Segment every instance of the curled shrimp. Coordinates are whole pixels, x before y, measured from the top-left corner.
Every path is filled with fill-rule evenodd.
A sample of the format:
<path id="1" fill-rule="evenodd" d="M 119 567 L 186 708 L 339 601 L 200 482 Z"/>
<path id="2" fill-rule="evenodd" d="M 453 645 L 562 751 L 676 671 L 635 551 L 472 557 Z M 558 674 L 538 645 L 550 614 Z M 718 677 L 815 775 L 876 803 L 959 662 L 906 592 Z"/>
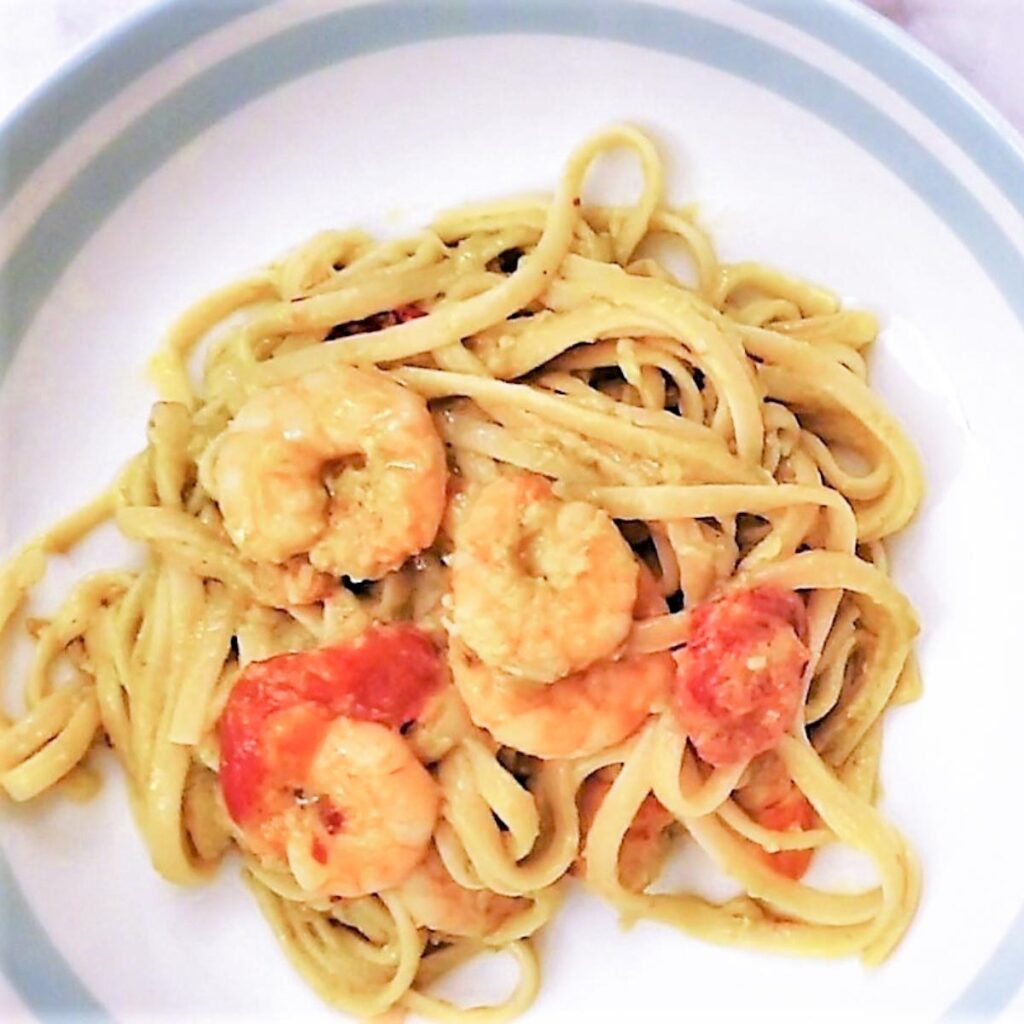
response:
<path id="1" fill-rule="evenodd" d="M 423 399 L 378 371 L 336 365 L 257 392 L 245 403 L 202 461 L 202 481 L 219 505 L 227 531 L 241 553 L 257 562 L 280 563 L 305 554 L 315 569 L 360 580 L 380 578 L 432 543 L 444 512 L 447 473 L 444 449 Z"/>
<path id="2" fill-rule="evenodd" d="M 476 726 L 486 729 L 500 743 L 540 758 L 570 758 L 586 756 L 621 742 L 635 731 L 652 711 L 664 705 L 674 674 L 674 663 L 667 653 L 643 655 L 603 661 L 547 685 L 521 679 L 484 664 L 461 642 L 455 639 L 449 646 L 449 659 L 454 681 Z"/>
<path id="3" fill-rule="evenodd" d="M 554 496 L 549 483 L 539 476 L 519 475 L 498 478 L 484 486 L 470 503 L 456 533 L 452 572 L 454 633 L 476 658 L 499 673 L 549 683 L 613 654 L 624 642 L 632 624 L 632 610 L 637 594 L 638 563 L 609 515 L 585 502 L 563 501 Z"/>
<path id="4" fill-rule="evenodd" d="M 233 688 L 220 721 L 221 783 L 228 812 L 237 826 L 241 844 L 259 858 L 286 864 L 301 887 L 313 895 L 353 897 L 399 885 L 426 855 L 439 811 L 440 789 L 397 728 L 415 720 L 443 680 L 443 664 L 429 639 L 413 626 L 392 626 L 368 630 L 357 643 L 280 656 L 248 665 Z"/>
<path id="5" fill-rule="evenodd" d="M 452 878 L 435 849 L 431 849 L 426 856 L 396 890 L 416 924 L 447 935 L 476 938 L 484 938 L 496 930 L 507 920 L 530 903 L 526 900 L 497 894 L 487 889 L 475 890 L 464 888 Z"/>
<path id="6" fill-rule="evenodd" d="M 652 712 L 666 705 L 676 669 L 671 655 L 664 652 L 602 661 L 543 686 L 488 666 L 457 638 L 449 644 L 448 659 L 454 681 L 474 724 L 489 731 L 499 743 L 541 758 L 568 758 L 585 756 L 610 747 L 630 736 Z M 641 564 L 637 568 L 634 615 L 641 619 L 664 611 L 665 605 L 651 572 Z"/>

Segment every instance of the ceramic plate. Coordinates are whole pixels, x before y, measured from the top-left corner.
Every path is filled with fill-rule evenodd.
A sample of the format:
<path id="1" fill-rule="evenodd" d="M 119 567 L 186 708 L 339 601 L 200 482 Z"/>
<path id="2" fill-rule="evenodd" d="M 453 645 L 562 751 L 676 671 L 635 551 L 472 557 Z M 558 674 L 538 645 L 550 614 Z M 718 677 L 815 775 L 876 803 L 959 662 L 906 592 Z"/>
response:
<path id="1" fill-rule="evenodd" d="M 545 986 L 525 1021 L 946 1019 L 1005 1014 L 1024 975 L 1024 825 L 1020 811 L 1020 589 L 1024 560 L 1014 519 L 1022 503 L 1024 339 L 1024 160 L 1012 131 L 948 72 L 873 15 L 840 0 L 510 0 L 350 3 L 341 0 L 182 2 L 162 4 L 118 32 L 48 85 L 0 130 L 0 295 L 2 302 L 0 432 L 0 541 L 5 551 L 97 490 L 141 443 L 151 395 L 143 365 L 167 324 L 190 301 L 324 227 L 356 224 L 395 235 L 454 203 L 552 187 L 569 149 L 597 128 L 624 118 L 652 131 L 669 162 L 672 198 L 696 200 L 725 257 L 759 259 L 823 282 L 879 315 L 885 327 L 873 354 L 873 380 L 923 451 L 929 488 L 921 515 L 895 546 L 895 574 L 921 610 L 925 699 L 886 720 L 885 806 L 924 860 L 924 900 L 907 939 L 885 966 L 801 961 L 702 944 L 652 923 L 621 931 L 610 910 L 578 891 L 542 941 Z M 217 1019 L 337 1021 L 294 974 L 230 866 L 206 889 L 181 892 L 157 878 L 134 831 L 121 782 L 109 771 L 109 785 L 89 806 L 50 799 L 28 809 L 1 808 L 2 969 L 8 984 L 0 1018 L 23 1006 L 41 1020 Z M 41 606 L 82 569 L 125 557 L 116 538 L 101 534 L 74 561 L 51 572 Z M 462 992 L 504 981 L 499 962 Z"/>

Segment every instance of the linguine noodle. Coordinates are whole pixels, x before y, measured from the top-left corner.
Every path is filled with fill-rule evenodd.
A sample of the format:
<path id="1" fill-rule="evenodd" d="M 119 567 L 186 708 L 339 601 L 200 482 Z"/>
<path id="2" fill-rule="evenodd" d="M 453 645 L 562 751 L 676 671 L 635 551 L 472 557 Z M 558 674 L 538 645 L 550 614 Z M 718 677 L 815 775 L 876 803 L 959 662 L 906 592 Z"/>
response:
<path id="1" fill-rule="evenodd" d="M 904 840 L 876 807 L 883 714 L 917 695 L 914 612 L 890 578 L 883 541 L 906 525 L 922 497 L 921 469 L 913 447 L 866 380 L 865 352 L 878 330 L 870 313 L 844 309 L 830 292 L 756 263 L 722 264 L 691 211 L 666 206 L 659 156 L 650 140 L 630 127 L 612 127 L 575 150 L 551 199 L 516 199 L 457 209 L 410 239 L 377 242 L 358 231 L 325 231 L 265 269 L 209 295 L 179 318 L 153 362 L 159 389 L 143 449 L 104 493 L 15 553 L 0 575 L 0 623 L 10 621 L 57 556 L 107 520 L 146 551 L 142 569 L 99 571 L 81 580 L 52 615 L 32 622 L 33 653 L 20 714 L 0 720 L 0 786 L 13 801 L 29 801 L 51 790 L 86 797 L 96 785 L 91 752 L 106 739 L 127 779 L 134 816 L 158 872 L 175 885 L 201 884 L 234 848 L 241 857 L 246 882 L 293 965 L 325 1001 L 362 1018 L 403 1010 L 440 1020 L 502 1021 L 520 1014 L 536 996 L 541 976 L 532 936 L 552 917 L 571 869 L 627 919 L 652 918 L 708 941 L 794 954 L 882 961 L 900 940 L 918 902 L 919 868 Z M 697 756 L 668 700 L 654 701 L 625 739 L 584 754 L 550 756 L 514 747 L 467 712 L 460 674 L 402 736 L 441 790 L 431 858 L 452 887 L 502 911 L 481 935 L 466 936 L 422 925 L 401 886 L 354 897 L 326 896 L 304 880 L 311 869 L 256 853 L 223 805 L 217 725 L 246 667 L 279 654 L 353 642 L 372 625 L 412 621 L 455 659 L 463 640 L 452 612 L 452 565 L 467 507 L 489 482 L 522 473 L 548 480 L 551 501 L 586 504 L 618 525 L 649 591 L 608 669 L 684 649 L 701 603 L 758 587 L 797 592 L 806 611 L 804 689 L 795 719 L 769 753 L 777 772 L 810 806 L 804 828 L 774 827 L 742 799 L 755 773 L 748 761 L 714 766 Z M 300 556 L 257 562 L 226 527 L 209 468 L 227 428 L 255 394 L 341 366 L 374 368 L 425 402 L 447 458 L 447 505 L 436 537 L 418 555 L 371 581 L 338 579 Z M 460 1008 L 430 993 L 434 980 L 488 949 L 512 954 L 520 980 L 507 1000 L 488 1008 Z M 864 853 L 876 865 L 877 885 L 862 892 L 824 891 L 774 868 L 771 858 L 837 843 Z M 670 846 L 695 842 L 743 893 L 719 905 L 690 892 L 648 891 Z M 644 172 L 642 192 L 628 207 L 595 207 L 581 198 L 588 170 L 607 150 L 630 149 Z M 651 853 L 639 849 L 640 881 L 625 866 L 640 840 L 640 821 L 656 806 L 664 817 Z M 654 240 L 692 267 L 685 282 L 649 254 Z M 581 816 L 585 788 L 602 783 L 594 812 Z"/>

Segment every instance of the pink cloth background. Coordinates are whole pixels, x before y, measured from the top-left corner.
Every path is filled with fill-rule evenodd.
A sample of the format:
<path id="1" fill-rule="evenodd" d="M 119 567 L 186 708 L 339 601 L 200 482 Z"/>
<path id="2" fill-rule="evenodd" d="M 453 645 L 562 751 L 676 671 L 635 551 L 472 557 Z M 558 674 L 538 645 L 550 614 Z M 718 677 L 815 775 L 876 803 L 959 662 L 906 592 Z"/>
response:
<path id="1" fill-rule="evenodd" d="M 1024 0 L 869 0 L 870 5 L 903 27 L 927 47 L 952 65 L 1002 112 L 1019 130 L 1024 131 L 1024 74 L 1021 69 L 1021 52 L 1024 47 Z"/>

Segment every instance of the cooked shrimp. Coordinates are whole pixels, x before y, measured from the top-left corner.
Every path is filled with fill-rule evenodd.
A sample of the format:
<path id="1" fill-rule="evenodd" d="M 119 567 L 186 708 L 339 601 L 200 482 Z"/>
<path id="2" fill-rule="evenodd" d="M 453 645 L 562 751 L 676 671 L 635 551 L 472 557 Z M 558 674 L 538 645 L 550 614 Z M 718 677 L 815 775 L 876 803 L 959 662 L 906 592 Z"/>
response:
<path id="1" fill-rule="evenodd" d="M 446 466 L 444 448 L 423 399 L 377 371 L 338 366 L 317 371 L 256 393 L 245 403 L 203 460 L 202 480 L 219 505 L 227 531 L 242 554 L 258 562 L 278 563 L 305 553 L 316 570 L 358 579 L 378 579 L 433 542 L 445 507 Z"/>
<path id="2" fill-rule="evenodd" d="M 463 700 L 451 681 L 449 672 L 446 684 L 427 701 L 422 711 L 409 728 L 403 731 L 405 738 L 420 760 L 428 764 L 440 761 L 467 736 L 473 732 L 473 727 Z"/>
<path id="3" fill-rule="evenodd" d="M 796 592 L 773 588 L 758 588 L 734 592 L 697 606 L 692 612 L 688 644 L 675 653 L 678 669 L 676 684 L 676 712 L 680 724 L 702 759 L 717 766 L 741 763 L 772 748 L 793 723 L 803 694 L 803 673 L 810 654 L 803 638 L 807 631 L 805 606 Z"/>
<path id="4" fill-rule="evenodd" d="M 304 558 L 293 558 L 280 564 L 262 563 L 253 563 L 251 574 L 253 591 L 259 602 L 270 607 L 283 608 L 310 604 L 328 599 L 340 589 L 338 579 L 316 570 Z"/>
<path id="5" fill-rule="evenodd" d="M 780 758 L 771 750 L 752 761 L 745 775 L 743 783 L 736 793 L 736 800 L 759 825 L 772 830 L 785 831 L 811 829 L 819 823 L 813 807 L 789 776 Z M 793 879 L 800 879 L 808 869 L 814 854 L 814 850 L 784 850 L 772 852 L 758 849 L 758 854 L 765 863 L 778 873 Z"/>
<path id="6" fill-rule="evenodd" d="M 449 646 L 449 660 L 455 683 L 475 724 L 489 731 L 498 742 L 540 758 L 568 758 L 585 756 L 623 741 L 639 727 L 651 711 L 664 706 L 674 673 L 674 663 L 667 653 L 603 661 L 547 685 L 527 681 L 486 665 L 457 639 Z"/>
<path id="7" fill-rule="evenodd" d="M 418 926 L 449 935 L 477 938 L 484 938 L 529 903 L 525 900 L 497 894 L 487 889 L 475 890 L 465 889 L 452 878 L 435 849 L 431 849 L 422 861 L 397 889 L 404 905 Z"/>
<path id="8" fill-rule="evenodd" d="M 638 728 L 648 714 L 666 704 L 674 672 L 671 655 L 664 653 L 604 661 L 545 685 L 504 673 L 485 664 L 457 639 L 450 642 L 448 660 L 455 683 L 474 723 L 487 730 L 502 744 L 542 758 L 585 756 L 622 741 Z M 665 603 L 649 570 L 641 565 L 638 570 L 634 615 L 642 618 L 664 611 Z"/>
<path id="9" fill-rule="evenodd" d="M 286 862 L 301 887 L 316 895 L 353 897 L 395 886 L 410 874 L 426 853 L 439 812 L 440 789 L 397 729 L 416 719 L 443 679 L 443 666 L 430 640 L 413 626 L 393 626 L 368 630 L 358 643 L 280 656 L 248 665 L 233 688 L 220 721 L 221 782 L 228 811 L 238 827 L 242 844 L 259 857 Z"/>
<path id="10" fill-rule="evenodd" d="M 632 624 L 632 610 L 637 594 L 638 563 L 609 515 L 585 502 L 568 502 L 555 498 L 547 481 L 537 476 L 517 475 L 497 479 L 483 487 L 471 503 L 456 534 L 452 576 L 454 633 L 482 662 L 503 674 L 549 683 L 613 654 L 624 642 Z"/>
<path id="11" fill-rule="evenodd" d="M 622 841 L 618 862 L 619 878 L 625 888 L 635 892 L 643 891 L 657 878 L 664 864 L 669 848 L 672 830 L 676 823 L 675 818 L 651 793 L 644 799 Z M 581 849 L 573 868 L 575 873 L 586 876 L 586 862 L 585 845 L 592 824 L 603 801 L 620 770 L 619 766 L 608 766 L 588 777 L 581 788 L 577 800 L 580 815 Z"/>

